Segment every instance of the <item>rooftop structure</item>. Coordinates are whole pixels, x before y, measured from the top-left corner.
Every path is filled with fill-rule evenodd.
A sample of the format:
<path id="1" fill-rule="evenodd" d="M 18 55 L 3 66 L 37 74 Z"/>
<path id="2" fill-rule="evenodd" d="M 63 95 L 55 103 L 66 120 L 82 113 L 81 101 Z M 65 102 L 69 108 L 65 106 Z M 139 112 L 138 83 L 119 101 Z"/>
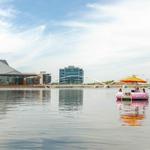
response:
<path id="1" fill-rule="evenodd" d="M 6 60 L 0 60 L 0 75 L 5 74 L 18 74 L 16 75 L 21 74 L 20 72 L 9 66 L 9 65 Z"/>

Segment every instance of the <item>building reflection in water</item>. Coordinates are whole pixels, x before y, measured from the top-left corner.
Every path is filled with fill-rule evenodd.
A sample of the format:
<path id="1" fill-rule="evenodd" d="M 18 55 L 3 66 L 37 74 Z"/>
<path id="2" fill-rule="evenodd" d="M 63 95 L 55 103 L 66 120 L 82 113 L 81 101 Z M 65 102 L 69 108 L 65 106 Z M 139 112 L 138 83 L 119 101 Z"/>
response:
<path id="1" fill-rule="evenodd" d="M 144 121 L 145 117 L 145 113 L 146 109 L 148 106 L 148 101 L 117 101 L 117 105 L 120 113 L 120 119 L 122 123 L 122 125 L 129 126 L 141 126 L 143 121 Z"/>
<path id="2" fill-rule="evenodd" d="M 39 90 L 38 93 L 39 91 L 38 97 L 41 102 L 44 103 L 50 102 L 51 98 L 51 91 L 49 90 Z"/>
<path id="3" fill-rule="evenodd" d="M 81 89 L 60 89 L 59 92 L 59 109 L 62 111 L 76 111 L 80 110 L 83 104 L 83 90 Z"/>
<path id="4" fill-rule="evenodd" d="M 8 91 L 3 90 L 1 92 L 0 90 L 0 117 L 2 117 L 1 115 L 7 113 L 7 111 L 13 111 L 11 110 L 18 106 L 19 105 L 32 105 L 38 103 L 44 103 L 42 104 L 49 102 L 51 98 L 51 91 L 49 90 L 6 90 Z"/>

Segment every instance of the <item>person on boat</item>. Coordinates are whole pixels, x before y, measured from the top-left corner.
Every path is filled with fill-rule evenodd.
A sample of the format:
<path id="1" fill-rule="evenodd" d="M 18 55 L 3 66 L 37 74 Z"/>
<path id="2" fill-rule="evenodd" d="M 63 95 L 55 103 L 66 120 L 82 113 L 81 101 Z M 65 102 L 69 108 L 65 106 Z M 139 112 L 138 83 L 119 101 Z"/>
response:
<path id="1" fill-rule="evenodd" d="M 140 92 L 140 91 L 139 87 L 136 87 L 135 90 L 135 92 Z"/>
<path id="2" fill-rule="evenodd" d="M 122 92 L 122 89 L 120 87 L 119 92 Z"/>
<path id="3" fill-rule="evenodd" d="M 135 89 L 132 89 L 131 92 L 135 92 Z"/>
<path id="4" fill-rule="evenodd" d="M 143 93 L 145 93 L 146 92 L 144 87 L 143 89 Z"/>

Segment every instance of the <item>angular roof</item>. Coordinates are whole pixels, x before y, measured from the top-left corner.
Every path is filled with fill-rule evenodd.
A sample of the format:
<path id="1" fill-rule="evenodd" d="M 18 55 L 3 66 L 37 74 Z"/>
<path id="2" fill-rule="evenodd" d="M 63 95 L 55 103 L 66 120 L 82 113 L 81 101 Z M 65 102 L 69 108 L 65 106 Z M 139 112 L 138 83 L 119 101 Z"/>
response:
<path id="1" fill-rule="evenodd" d="M 20 72 L 9 66 L 6 60 L 0 60 L 0 74 L 22 74 Z"/>

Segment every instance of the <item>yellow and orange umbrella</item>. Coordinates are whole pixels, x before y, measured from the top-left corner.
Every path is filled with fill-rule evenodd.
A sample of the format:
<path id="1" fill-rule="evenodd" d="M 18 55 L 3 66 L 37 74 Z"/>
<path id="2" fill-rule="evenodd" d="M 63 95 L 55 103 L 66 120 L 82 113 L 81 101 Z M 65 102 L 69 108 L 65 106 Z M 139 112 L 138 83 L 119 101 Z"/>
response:
<path id="1" fill-rule="evenodd" d="M 128 77 L 121 80 L 121 82 L 128 83 L 146 83 L 147 81 L 134 75 L 129 77 Z"/>

